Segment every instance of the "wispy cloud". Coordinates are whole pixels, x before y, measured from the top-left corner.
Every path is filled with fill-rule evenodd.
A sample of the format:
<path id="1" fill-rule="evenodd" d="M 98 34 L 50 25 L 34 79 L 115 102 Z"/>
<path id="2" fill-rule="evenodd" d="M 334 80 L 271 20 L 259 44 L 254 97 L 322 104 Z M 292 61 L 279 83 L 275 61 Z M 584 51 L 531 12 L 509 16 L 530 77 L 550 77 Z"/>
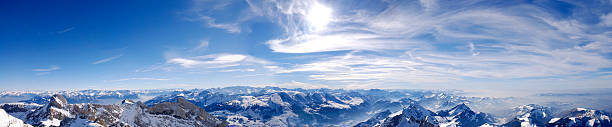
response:
<path id="1" fill-rule="evenodd" d="M 217 72 L 253 72 L 256 70 L 251 68 L 247 68 L 245 69 L 228 69 L 220 70 Z"/>
<path id="2" fill-rule="evenodd" d="M 539 78 L 552 76 L 565 77 L 589 73 L 612 67 L 612 61 L 609 56 L 612 51 L 611 13 L 609 9 L 593 9 L 612 5 L 609 1 L 570 1 L 510 2 L 479 0 L 453 1 L 435 0 L 395 1 L 372 1 L 365 5 L 348 1 L 323 1 L 312 0 L 290 1 L 256 1 L 246 0 L 250 10 L 241 11 L 246 15 L 264 17 L 284 28 L 283 34 L 264 42 L 272 51 L 278 53 L 322 54 L 332 51 L 353 51 L 347 54 L 325 57 L 314 58 L 294 63 L 290 62 L 279 65 L 266 65 L 265 68 L 278 74 L 295 75 L 305 74 L 310 80 L 362 83 L 366 84 L 380 82 L 449 82 L 467 79 L 481 78 L 492 79 Z M 199 60 L 191 58 L 168 60 L 186 67 L 204 64 L 215 60 Z M 567 4 L 575 7 L 567 10 L 555 10 L 554 4 Z M 250 18 L 240 18 L 236 25 Z M 322 16 L 312 15 L 319 12 Z M 208 17 L 206 13 L 198 13 Z"/>
<path id="3" fill-rule="evenodd" d="M 223 29 L 231 33 L 240 33 L 241 31 L 241 30 L 240 26 L 236 23 L 216 23 L 214 18 L 206 16 L 200 16 L 201 19 L 206 22 L 206 24 L 210 27 L 216 28 Z"/>
<path id="4" fill-rule="evenodd" d="M 37 72 L 39 72 L 35 74 L 37 75 L 45 75 L 49 74 L 53 71 L 60 70 L 61 68 L 61 67 L 54 65 L 49 66 L 48 68 L 44 68 L 32 69 L 32 71 Z"/>
<path id="5" fill-rule="evenodd" d="M 270 63 L 270 62 L 253 57 L 248 55 L 238 54 L 209 54 L 211 55 L 200 56 L 185 58 L 171 58 L 167 60 L 167 63 L 172 64 L 177 64 L 183 66 L 181 67 L 190 68 L 198 67 L 213 68 L 221 68 L 235 66 L 253 64 L 265 64 Z"/>
<path id="6" fill-rule="evenodd" d="M 71 27 L 58 31 L 56 31 L 57 34 L 61 34 L 71 31 L 75 29 L 75 27 Z"/>
<path id="7" fill-rule="evenodd" d="M 122 55 L 123 57 L 123 54 L 119 54 L 121 55 L 118 55 L 106 58 L 99 60 L 96 61 L 91 64 L 99 64 L 109 62 L 116 59 L 121 57 Z"/>
<path id="8" fill-rule="evenodd" d="M 233 16 L 239 18 L 228 21 L 219 22 L 215 17 L 209 15 L 225 11 L 226 6 L 232 2 L 230 1 L 219 1 L 193 0 L 193 7 L 186 12 L 185 12 L 187 20 L 191 21 L 202 22 L 208 27 L 222 29 L 230 33 L 240 33 L 244 30 L 239 25 L 248 17 L 245 17 L 240 14 L 236 14 L 241 16 Z"/>
<path id="9" fill-rule="evenodd" d="M 323 84 L 314 84 L 301 82 L 295 81 L 289 81 L 291 82 L 273 84 L 252 84 L 248 86 L 261 87 L 265 87 L 269 86 L 285 88 L 296 88 L 311 89 L 328 88 L 335 88 L 335 87 Z"/>
<path id="10" fill-rule="evenodd" d="M 472 55 L 473 56 L 479 55 L 481 53 L 479 52 L 475 52 L 476 49 L 474 44 L 471 42 L 469 44 L 470 52 Z"/>
<path id="11" fill-rule="evenodd" d="M 209 41 L 207 40 L 200 40 L 200 42 L 197 46 L 192 49 L 193 50 L 203 50 L 207 48 L 208 48 L 209 44 Z"/>
<path id="12" fill-rule="evenodd" d="M 106 82 L 119 82 L 124 81 L 139 80 L 143 80 L 158 81 L 166 81 L 170 79 L 162 78 L 146 78 L 140 77 L 142 78 L 125 78 L 114 80 L 106 80 Z"/>
<path id="13" fill-rule="evenodd" d="M 47 68 L 44 68 L 32 69 L 32 71 L 42 72 L 46 72 L 53 71 L 61 69 L 60 67 L 55 65 L 52 65 Z"/>

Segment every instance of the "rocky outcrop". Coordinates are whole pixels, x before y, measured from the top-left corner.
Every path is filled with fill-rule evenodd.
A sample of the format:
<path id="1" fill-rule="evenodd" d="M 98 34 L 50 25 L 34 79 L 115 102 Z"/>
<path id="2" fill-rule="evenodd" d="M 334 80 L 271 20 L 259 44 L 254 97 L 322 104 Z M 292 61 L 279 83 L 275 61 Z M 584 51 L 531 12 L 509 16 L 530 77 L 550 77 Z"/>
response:
<path id="1" fill-rule="evenodd" d="M 188 101 L 183 98 L 178 98 L 176 102 L 166 102 L 158 104 L 149 108 L 148 109 L 147 111 L 152 114 L 170 115 L 176 118 L 188 120 L 189 119 L 194 119 L 199 121 L 203 121 L 203 123 L 207 126 L 214 126 L 216 127 L 225 126 L 228 124 L 224 121 L 220 123 L 216 121 L 221 121 L 219 120 L 210 115 L 204 110 L 200 108 L 194 104 Z"/>

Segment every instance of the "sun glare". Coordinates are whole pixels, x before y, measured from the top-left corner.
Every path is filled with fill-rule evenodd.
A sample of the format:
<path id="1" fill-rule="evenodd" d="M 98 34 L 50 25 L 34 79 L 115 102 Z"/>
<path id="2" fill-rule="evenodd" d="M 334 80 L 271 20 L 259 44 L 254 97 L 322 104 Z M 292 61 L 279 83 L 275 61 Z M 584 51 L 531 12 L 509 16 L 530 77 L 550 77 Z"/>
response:
<path id="1" fill-rule="evenodd" d="M 309 23 L 311 28 L 315 30 L 315 31 L 320 30 L 326 29 L 326 28 L 328 24 L 332 19 L 332 9 L 328 7 L 318 3 L 315 3 L 310 9 L 307 14 L 306 17 L 306 19 Z"/>

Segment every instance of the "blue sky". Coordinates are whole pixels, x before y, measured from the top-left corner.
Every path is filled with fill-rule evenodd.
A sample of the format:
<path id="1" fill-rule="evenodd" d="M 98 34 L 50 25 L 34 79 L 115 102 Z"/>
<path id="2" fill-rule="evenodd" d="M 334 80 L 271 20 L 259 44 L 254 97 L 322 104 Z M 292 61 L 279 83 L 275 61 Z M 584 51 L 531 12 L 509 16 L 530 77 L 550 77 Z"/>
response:
<path id="1" fill-rule="evenodd" d="M 177 88 L 205 88 L 237 85 L 312 88 L 381 88 L 470 89 L 543 89 L 612 88 L 612 0 L 569 1 L 528 0 L 506 1 L 474 0 L 458 1 L 432 0 L 408 1 L 399 0 L 321 1 L 314 0 L 282 1 L 226 0 L 166 1 L 3 1 L 0 5 L 0 82 L 1 89 L 90 89 Z"/>

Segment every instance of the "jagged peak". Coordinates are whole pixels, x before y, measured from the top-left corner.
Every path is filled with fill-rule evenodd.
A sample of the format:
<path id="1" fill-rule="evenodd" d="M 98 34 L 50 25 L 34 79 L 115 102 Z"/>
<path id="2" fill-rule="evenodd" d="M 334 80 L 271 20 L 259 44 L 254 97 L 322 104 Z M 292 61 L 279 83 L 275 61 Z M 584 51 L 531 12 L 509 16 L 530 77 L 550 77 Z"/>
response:
<path id="1" fill-rule="evenodd" d="M 445 116 L 454 116 L 460 114 L 464 112 L 473 112 L 465 103 L 461 103 L 463 104 L 460 104 L 450 109 L 446 110 L 442 110 L 438 112 L 438 115 Z"/>
<path id="2" fill-rule="evenodd" d="M 463 111 L 468 110 L 472 110 L 464 103 L 462 103 L 452 108 L 451 110 L 458 110 L 456 111 L 461 110 Z"/>
<path id="3" fill-rule="evenodd" d="M 611 115 L 603 111 L 599 110 L 591 109 L 587 108 L 583 108 L 579 107 L 580 108 L 575 108 L 569 111 L 569 116 L 580 117 L 593 117 L 605 115 Z"/>
<path id="4" fill-rule="evenodd" d="M 122 100 L 121 103 L 122 104 L 134 104 L 134 101 L 133 100 L 125 99 L 126 100 Z"/>
<path id="5" fill-rule="evenodd" d="M 68 104 L 68 103 L 64 96 L 59 94 L 56 94 L 52 96 L 50 100 L 49 105 L 55 107 L 62 108 L 66 105 Z"/>
<path id="6" fill-rule="evenodd" d="M 410 104 L 404 108 L 401 115 L 408 118 L 409 117 L 414 117 L 418 119 L 428 119 L 435 114 L 433 112 L 417 104 Z"/>

